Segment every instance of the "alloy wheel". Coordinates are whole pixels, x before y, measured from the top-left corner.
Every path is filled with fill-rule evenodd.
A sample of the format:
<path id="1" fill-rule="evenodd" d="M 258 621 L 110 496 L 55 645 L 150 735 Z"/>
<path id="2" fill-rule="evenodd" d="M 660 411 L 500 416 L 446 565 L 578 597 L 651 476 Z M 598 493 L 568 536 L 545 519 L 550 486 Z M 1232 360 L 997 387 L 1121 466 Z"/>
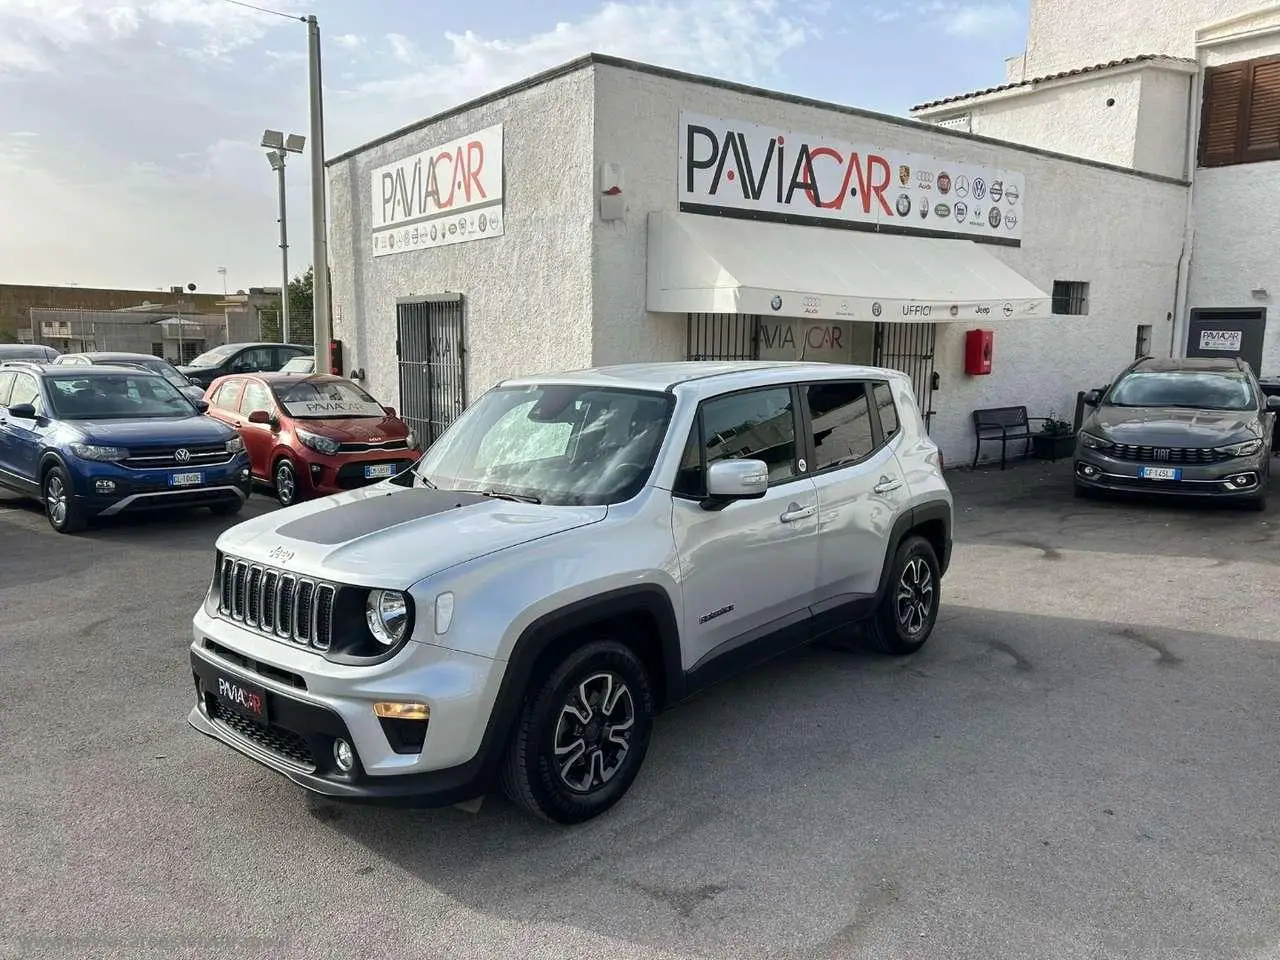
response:
<path id="1" fill-rule="evenodd" d="M 49 477 L 46 483 L 45 499 L 49 516 L 55 526 L 61 527 L 66 521 L 68 510 L 68 496 L 62 478 L 55 473 Z"/>
<path id="2" fill-rule="evenodd" d="M 587 677 L 570 693 L 559 714 L 554 733 L 555 762 L 561 781 L 573 792 L 581 794 L 589 793 L 609 782 L 623 766 L 630 749 L 636 714 L 635 704 L 629 686 L 613 672 L 598 672 Z"/>
<path id="3" fill-rule="evenodd" d="M 936 594 L 933 574 L 928 564 L 923 558 L 916 556 L 907 562 L 900 577 L 896 595 L 895 610 L 899 625 L 907 635 L 914 636 L 920 633 L 925 627 L 933 610 Z"/>
<path id="4" fill-rule="evenodd" d="M 286 461 L 282 461 L 278 466 L 276 471 L 275 484 L 278 498 L 282 504 L 288 505 L 293 503 L 296 495 L 296 481 L 293 470 Z"/>

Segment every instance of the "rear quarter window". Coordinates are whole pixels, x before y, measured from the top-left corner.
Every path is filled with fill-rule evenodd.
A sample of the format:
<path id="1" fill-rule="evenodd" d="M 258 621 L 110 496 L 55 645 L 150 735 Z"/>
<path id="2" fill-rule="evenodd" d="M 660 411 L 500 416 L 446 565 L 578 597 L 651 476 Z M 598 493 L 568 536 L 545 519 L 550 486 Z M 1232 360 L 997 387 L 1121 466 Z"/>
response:
<path id="1" fill-rule="evenodd" d="M 873 401 L 878 410 L 885 443 L 891 440 L 900 432 L 900 423 L 890 384 L 883 381 L 878 381 L 873 384 Z"/>

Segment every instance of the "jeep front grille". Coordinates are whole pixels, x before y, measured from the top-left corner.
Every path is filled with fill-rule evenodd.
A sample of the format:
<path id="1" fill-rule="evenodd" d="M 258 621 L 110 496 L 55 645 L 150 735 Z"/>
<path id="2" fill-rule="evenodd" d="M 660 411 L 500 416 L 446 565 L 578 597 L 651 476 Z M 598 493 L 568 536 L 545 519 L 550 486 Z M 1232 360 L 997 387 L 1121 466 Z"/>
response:
<path id="1" fill-rule="evenodd" d="M 335 585 L 226 556 L 222 561 L 219 594 L 219 611 L 221 615 L 266 635 L 318 650 L 327 650 L 332 642 L 333 612 L 337 592 Z"/>

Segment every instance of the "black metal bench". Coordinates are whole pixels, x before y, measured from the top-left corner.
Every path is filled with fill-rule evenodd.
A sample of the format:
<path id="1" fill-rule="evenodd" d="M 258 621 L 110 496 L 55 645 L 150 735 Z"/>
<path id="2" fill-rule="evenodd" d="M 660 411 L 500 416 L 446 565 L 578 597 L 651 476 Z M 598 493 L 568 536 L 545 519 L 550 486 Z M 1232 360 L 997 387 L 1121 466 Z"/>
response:
<path id="1" fill-rule="evenodd" d="M 984 441 L 999 441 L 1001 445 L 1001 470 L 1005 469 L 1007 458 L 1007 448 L 1010 441 L 1025 441 L 1023 456 L 1030 456 L 1033 433 L 1031 429 L 1031 421 L 1043 421 L 1049 418 L 1028 417 L 1026 406 L 1004 407 L 973 410 L 973 420 L 977 439 L 973 467 L 977 466 Z"/>

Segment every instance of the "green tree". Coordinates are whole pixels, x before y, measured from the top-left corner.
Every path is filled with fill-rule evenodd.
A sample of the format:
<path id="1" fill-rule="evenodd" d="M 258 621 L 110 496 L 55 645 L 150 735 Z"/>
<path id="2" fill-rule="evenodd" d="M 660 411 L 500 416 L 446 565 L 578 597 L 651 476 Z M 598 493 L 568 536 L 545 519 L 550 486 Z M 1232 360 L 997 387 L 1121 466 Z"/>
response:
<path id="1" fill-rule="evenodd" d="M 289 310 L 291 317 L 295 317 L 311 319 L 313 317 L 314 301 L 313 297 L 314 275 L 313 267 L 309 266 L 305 273 L 292 279 L 289 284 Z"/>

